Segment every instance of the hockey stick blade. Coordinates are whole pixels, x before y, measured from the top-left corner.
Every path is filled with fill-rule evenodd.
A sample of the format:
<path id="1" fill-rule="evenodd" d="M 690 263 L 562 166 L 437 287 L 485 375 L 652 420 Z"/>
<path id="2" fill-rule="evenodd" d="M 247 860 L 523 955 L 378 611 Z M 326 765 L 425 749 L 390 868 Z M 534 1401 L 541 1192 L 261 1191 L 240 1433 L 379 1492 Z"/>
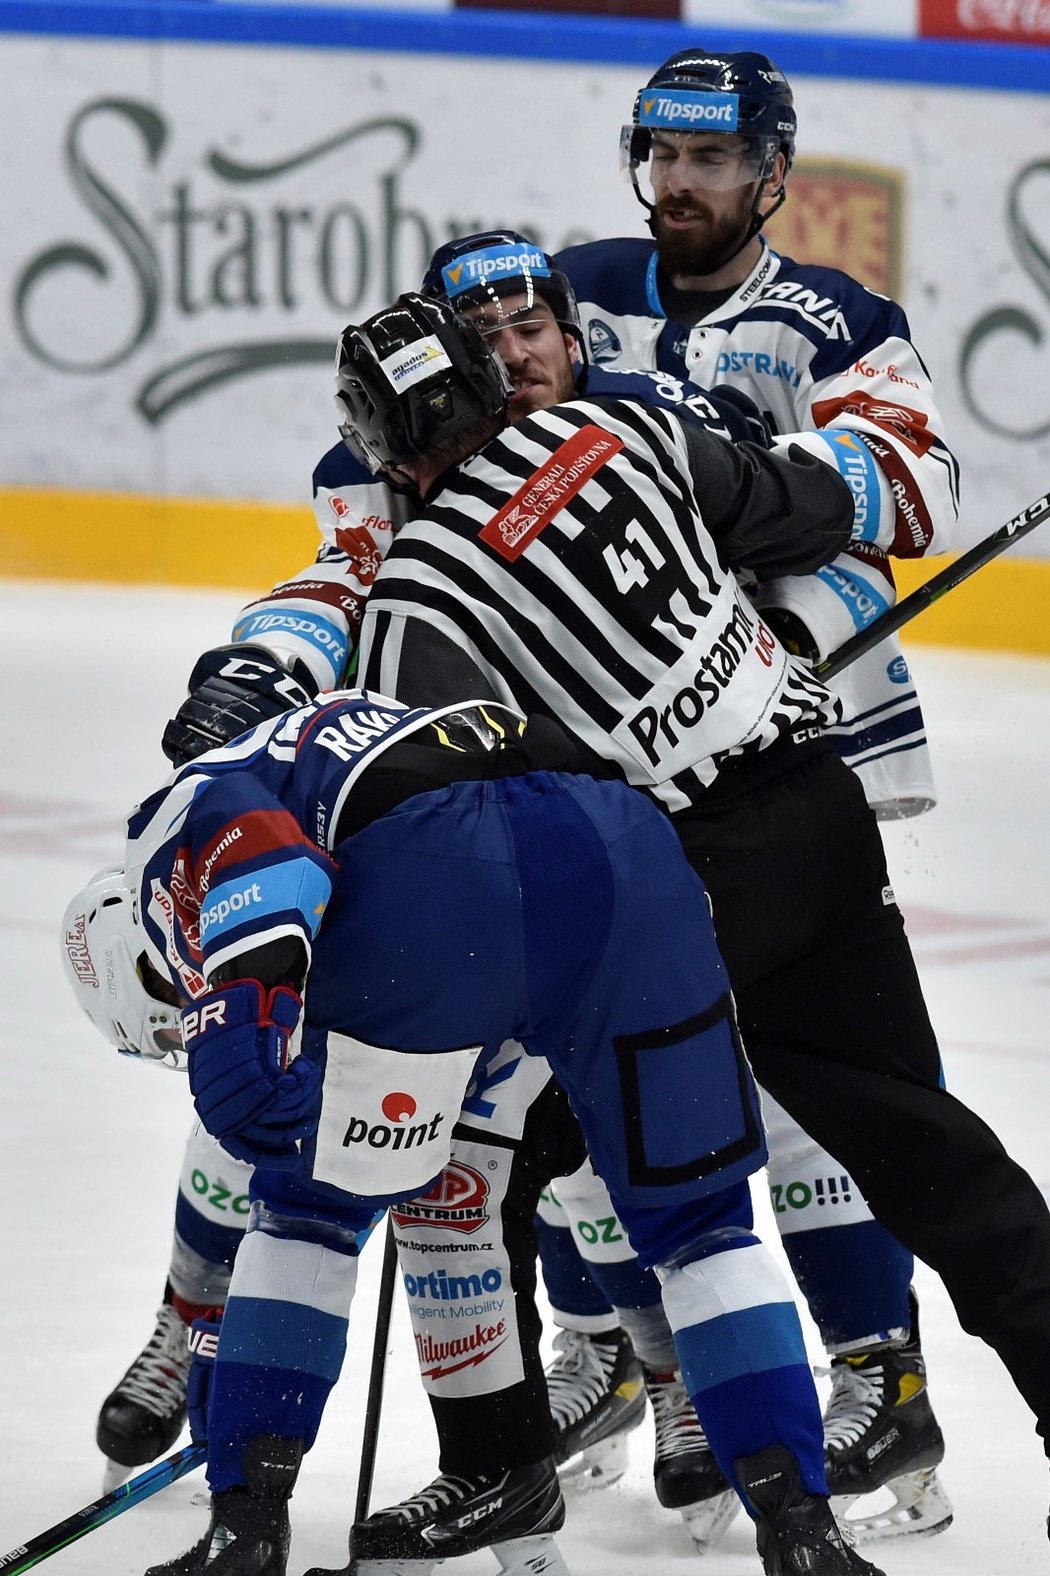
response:
<path id="1" fill-rule="evenodd" d="M 44 1532 L 0 1557 L 0 1573 L 4 1576 L 19 1576 L 41 1562 L 203 1464 L 206 1458 L 206 1446 L 202 1443 L 186 1446 Z"/>
<path id="2" fill-rule="evenodd" d="M 911 593 L 887 613 L 843 643 L 813 668 L 814 675 L 823 681 L 831 678 L 957 586 L 988 562 L 1050 517 L 1050 494 L 1046 494 Z"/>

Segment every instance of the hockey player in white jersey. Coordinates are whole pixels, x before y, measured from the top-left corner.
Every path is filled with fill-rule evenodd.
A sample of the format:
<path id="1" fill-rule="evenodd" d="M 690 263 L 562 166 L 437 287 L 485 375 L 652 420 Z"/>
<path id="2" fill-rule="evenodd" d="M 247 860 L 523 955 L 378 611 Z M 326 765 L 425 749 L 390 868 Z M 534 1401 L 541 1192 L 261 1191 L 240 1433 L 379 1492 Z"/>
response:
<path id="1" fill-rule="evenodd" d="M 812 576 L 769 582 L 756 590 L 756 602 L 784 640 L 807 657 L 819 658 L 879 617 L 894 600 L 891 558 L 949 549 L 958 506 L 958 467 L 944 440 L 930 379 L 901 307 L 838 270 L 796 262 L 771 250 L 761 228 L 784 201 L 795 149 L 796 115 L 790 87 L 772 59 L 750 52 L 723 54 L 697 47 L 665 61 L 640 91 L 621 137 L 621 167 L 647 213 L 652 239 L 615 239 L 571 247 L 557 258 L 576 288 L 590 358 L 598 365 L 650 367 L 750 394 L 783 442 L 801 443 L 836 464 L 858 498 L 855 538 L 848 550 Z M 952 1513 L 933 1470 L 944 1448 L 925 1393 L 925 1369 L 909 1290 L 910 1259 L 873 1221 L 853 1180 L 770 1101 L 771 1193 L 792 1267 L 804 1287 L 833 1360 L 833 1391 L 828 1413 L 829 1479 L 840 1506 L 888 1483 L 897 1501 L 892 1511 L 857 1518 L 858 1530 L 880 1534 L 943 1529 Z M 833 684 L 846 706 L 836 745 L 863 782 L 869 802 L 883 818 L 917 814 L 934 803 L 935 789 L 918 696 L 895 636 L 846 670 Z"/>

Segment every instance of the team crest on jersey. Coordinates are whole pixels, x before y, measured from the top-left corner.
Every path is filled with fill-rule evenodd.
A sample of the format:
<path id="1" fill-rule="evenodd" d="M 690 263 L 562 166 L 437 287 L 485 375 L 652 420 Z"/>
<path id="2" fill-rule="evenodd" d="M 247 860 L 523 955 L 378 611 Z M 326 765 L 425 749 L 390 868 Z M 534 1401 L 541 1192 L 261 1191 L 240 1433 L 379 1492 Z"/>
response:
<path id="1" fill-rule="evenodd" d="M 588 345 L 590 362 L 595 365 L 616 362 L 622 353 L 622 345 L 618 336 L 608 324 L 599 319 L 592 319 L 588 329 Z"/>
<path id="2" fill-rule="evenodd" d="M 553 518 L 624 445 L 620 439 L 596 426 L 588 425 L 560 445 L 546 464 L 535 472 L 479 533 L 479 538 L 509 561 L 515 561 Z"/>

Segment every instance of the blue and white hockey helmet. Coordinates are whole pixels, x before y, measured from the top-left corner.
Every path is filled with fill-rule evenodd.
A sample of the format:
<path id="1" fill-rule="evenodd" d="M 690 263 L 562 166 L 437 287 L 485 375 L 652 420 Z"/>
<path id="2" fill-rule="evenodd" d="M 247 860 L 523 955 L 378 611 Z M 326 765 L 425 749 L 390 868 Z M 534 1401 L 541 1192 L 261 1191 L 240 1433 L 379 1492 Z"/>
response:
<path id="1" fill-rule="evenodd" d="M 144 934 L 138 922 L 136 898 L 121 867 L 108 867 L 98 872 L 68 905 L 63 922 L 63 966 L 77 1000 L 101 1034 L 122 1053 L 175 1069 L 184 1067 L 186 1059 L 180 1032 L 180 1009 L 174 989 L 151 964 L 146 952 Z"/>
<path id="2" fill-rule="evenodd" d="M 718 160 L 714 144 L 709 169 L 705 168 L 705 182 L 713 189 L 728 189 L 767 179 L 773 172 L 776 152 L 783 152 L 789 170 L 793 161 L 797 121 L 792 92 L 782 72 L 769 57 L 750 51 L 721 54 L 698 49 L 676 53 L 659 68 L 636 96 L 632 121 L 621 130 L 620 157 L 621 172 L 637 186 L 637 168 L 651 157 L 653 133 L 718 133 L 747 138 L 746 155 Z"/>
<path id="3" fill-rule="evenodd" d="M 506 296 L 526 294 L 528 307 L 536 296 L 546 302 L 559 325 L 576 339 L 582 354 L 584 343 L 577 300 L 567 276 L 557 268 L 554 259 L 530 239 L 510 229 L 473 233 L 444 244 L 434 252 L 423 278 L 421 293 L 430 298 L 446 301 L 458 311 L 493 304 L 498 307 Z"/>

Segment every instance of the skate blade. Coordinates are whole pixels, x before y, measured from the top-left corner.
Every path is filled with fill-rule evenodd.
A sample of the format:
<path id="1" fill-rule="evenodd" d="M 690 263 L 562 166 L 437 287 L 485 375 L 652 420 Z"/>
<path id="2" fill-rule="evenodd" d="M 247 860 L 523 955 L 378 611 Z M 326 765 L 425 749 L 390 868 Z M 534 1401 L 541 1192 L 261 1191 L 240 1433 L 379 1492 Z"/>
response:
<path id="1" fill-rule="evenodd" d="M 680 1513 L 698 1553 L 705 1553 L 719 1544 L 741 1507 L 741 1501 L 735 1492 L 728 1490 L 692 1505 L 680 1508 Z"/>
<path id="2" fill-rule="evenodd" d="M 558 1467 L 558 1476 L 564 1489 L 580 1492 L 586 1492 L 608 1486 L 622 1477 L 628 1466 L 628 1444 L 626 1434 L 621 1432 L 589 1445 Z"/>
<path id="3" fill-rule="evenodd" d="M 552 1535 L 546 1534 L 491 1544 L 491 1551 L 496 1558 L 503 1576 L 570 1576 L 569 1569 L 563 1559 Z"/>
<path id="4" fill-rule="evenodd" d="M 936 1469 L 932 1467 L 903 1475 L 890 1481 L 878 1492 L 892 1503 L 879 1505 L 876 1501 L 876 1494 L 835 1496 L 831 1500 L 831 1507 L 844 1534 L 858 1544 L 906 1536 L 932 1536 L 947 1530 L 953 1519 L 952 1506 L 938 1478 Z"/>
<path id="5" fill-rule="evenodd" d="M 134 1472 L 144 1470 L 143 1468 L 128 1467 L 111 1459 L 107 1459 L 102 1484 L 102 1490 L 103 1496 L 111 1493 L 122 1484 L 132 1477 Z"/>
<path id="6" fill-rule="evenodd" d="M 306 1576 L 429 1576 L 445 1562 L 441 1560 L 367 1560 L 359 1561 L 351 1559 L 350 1564 L 341 1572 L 325 1572 L 318 1570 L 308 1572 Z"/>

